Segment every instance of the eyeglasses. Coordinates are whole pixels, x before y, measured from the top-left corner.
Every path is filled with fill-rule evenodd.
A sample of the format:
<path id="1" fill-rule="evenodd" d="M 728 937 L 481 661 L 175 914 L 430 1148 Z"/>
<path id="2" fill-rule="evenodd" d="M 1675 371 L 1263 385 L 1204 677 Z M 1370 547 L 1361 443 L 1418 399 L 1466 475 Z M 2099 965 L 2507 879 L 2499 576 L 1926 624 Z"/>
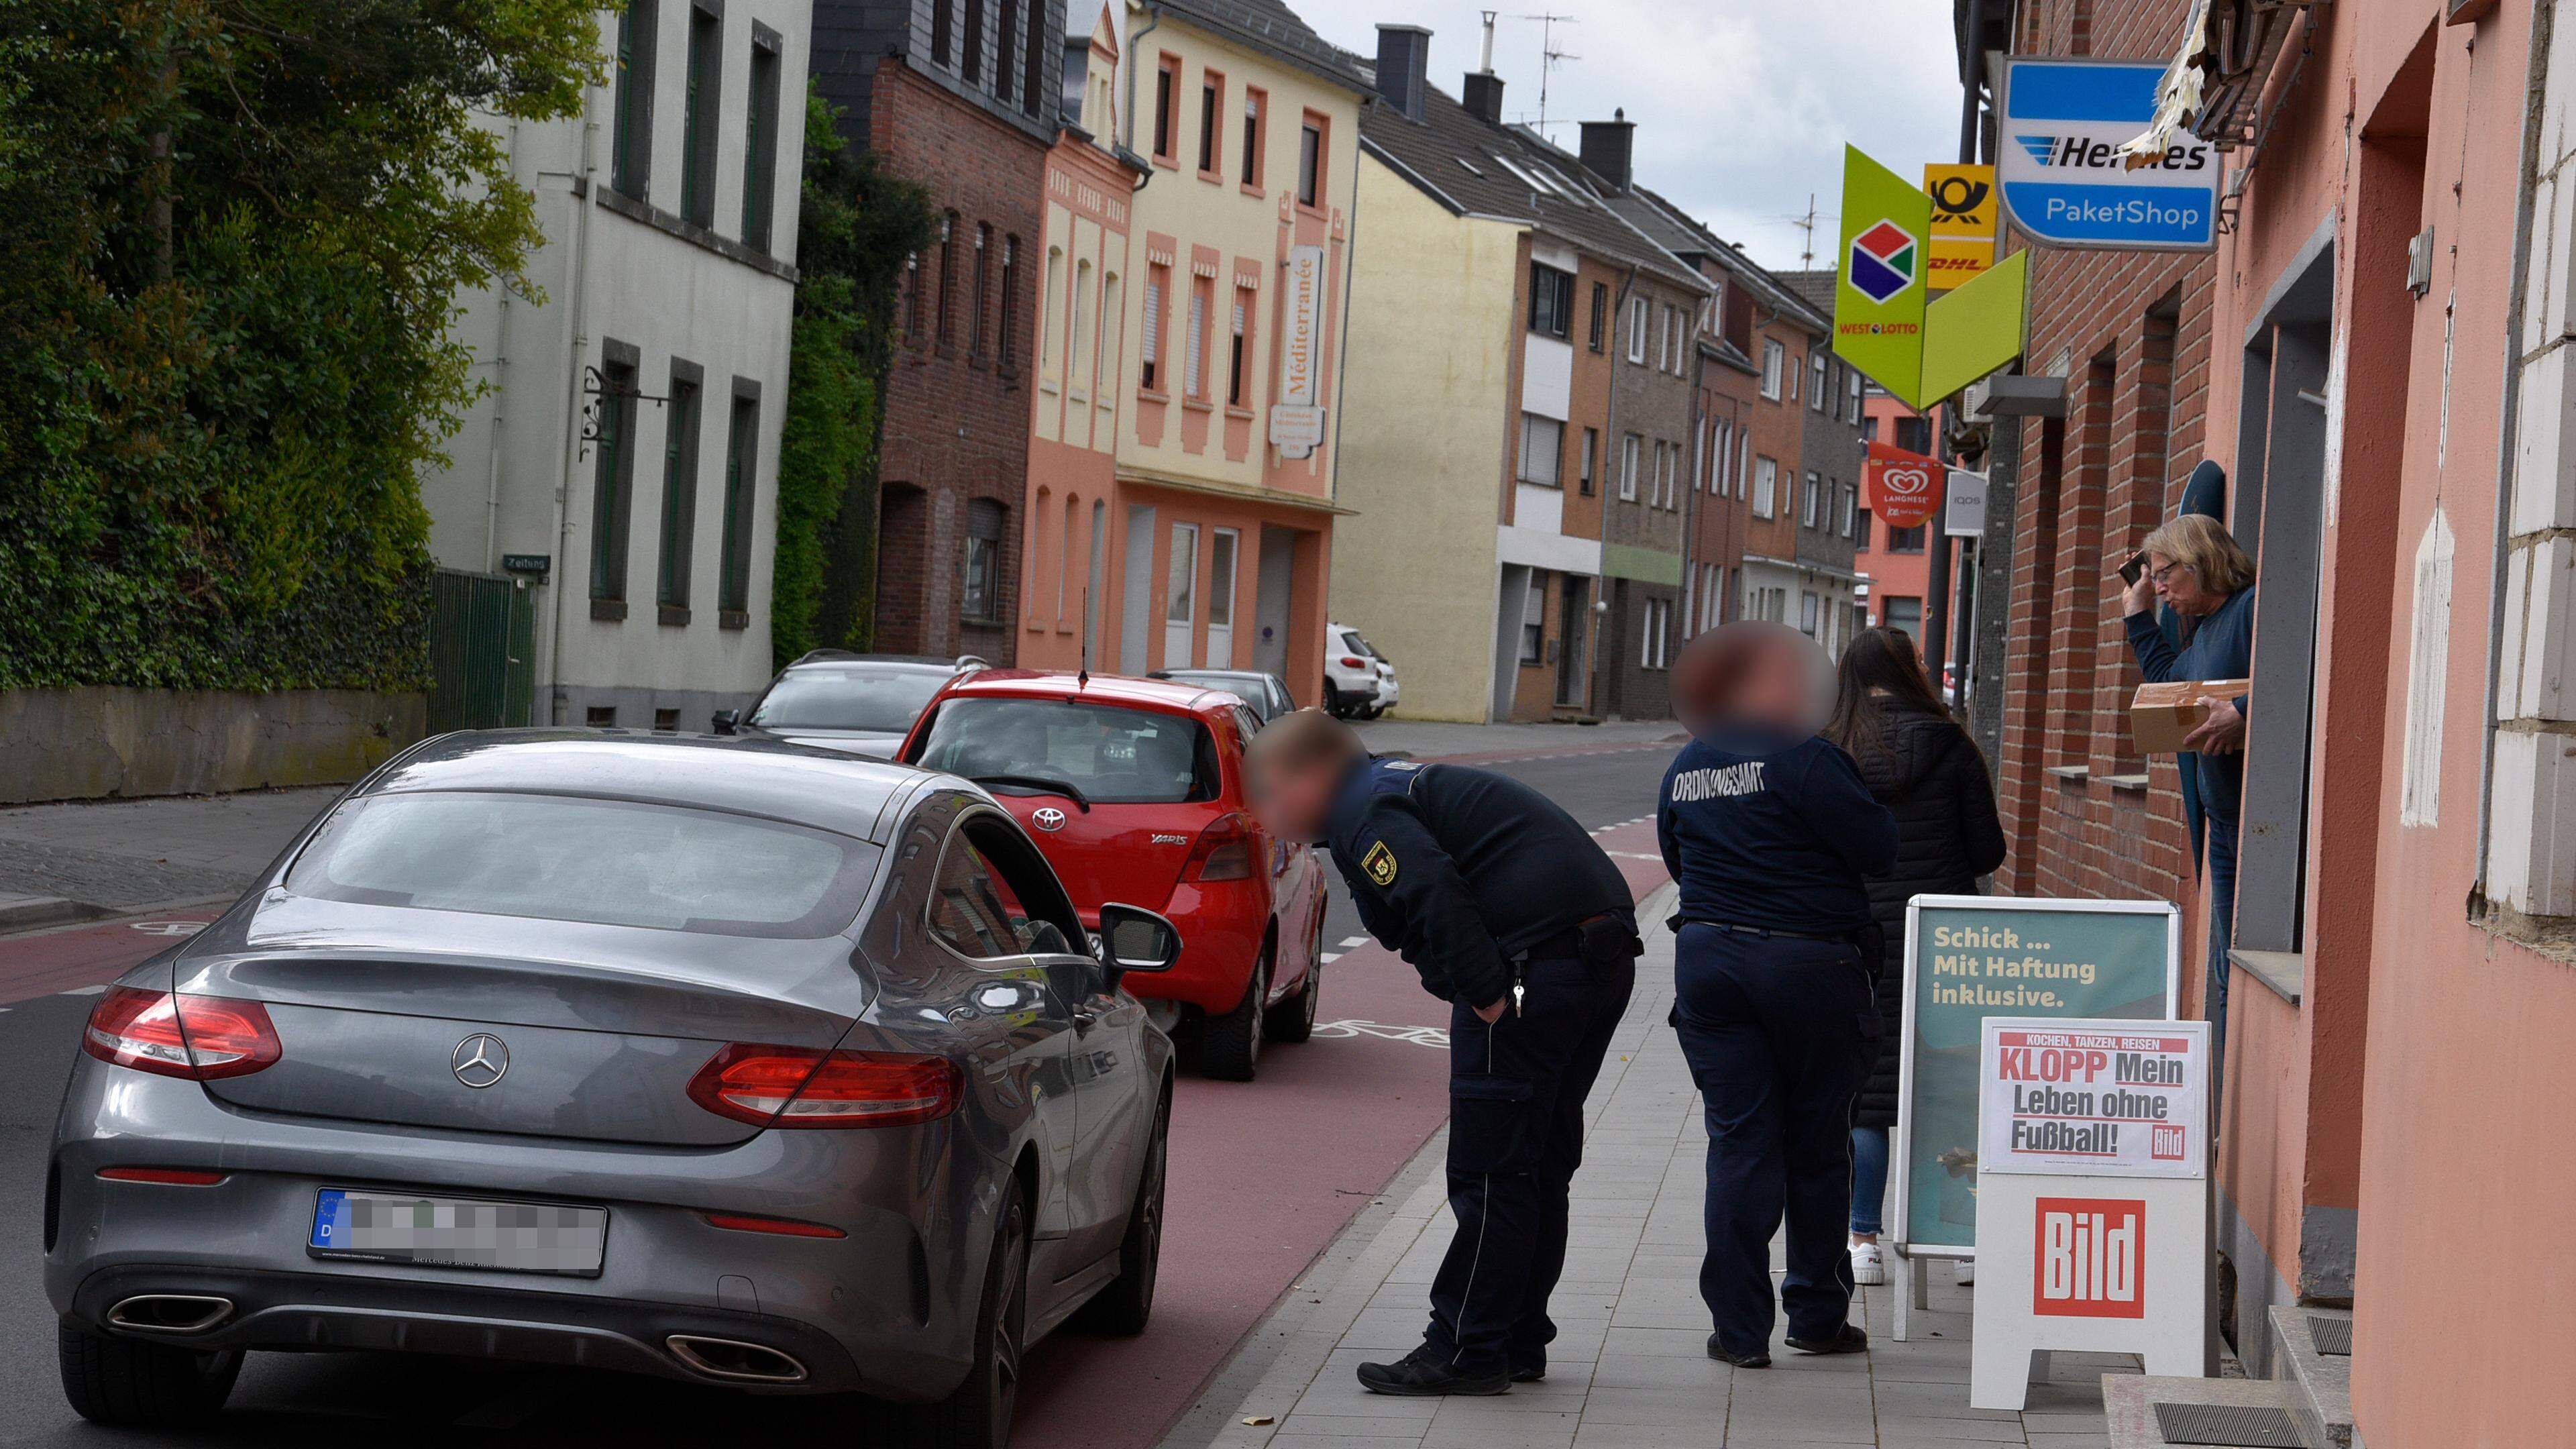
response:
<path id="1" fill-rule="evenodd" d="M 2158 568 L 2152 568 L 2149 575 L 2152 582 L 2158 585 L 2164 584 L 2175 571 L 2189 569 L 2192 565 L 2182 561 L 2175 561 Z"/>

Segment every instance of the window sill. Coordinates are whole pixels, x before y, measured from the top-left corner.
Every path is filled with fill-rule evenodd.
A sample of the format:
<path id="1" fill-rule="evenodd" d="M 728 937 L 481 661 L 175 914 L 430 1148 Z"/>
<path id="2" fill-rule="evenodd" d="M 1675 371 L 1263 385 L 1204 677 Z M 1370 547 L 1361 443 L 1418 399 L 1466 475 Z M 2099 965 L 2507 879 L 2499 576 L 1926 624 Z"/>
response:
<path id="1" fill-rule="evenodd" d="M 971 352 L 968 357 L 968 364 L 971 369 L 982 371 L 988 371 L 992 369 L 992 362 L 987 354 L 980 352 Z"/>
<path id="2" fill-rule="evenodd" d="M 1053 379 L 1041 379 L 1038 385 L 1040 392 L 1050 395 L 1056 395 L 1061 392 L 1060 385 Z"/>
<path id="3" fill-rule="evenodd" d="M 1259 180 L 1240 183 L 1238 189 L 1244 195 L 1256 198 L 1262 198 L 1266 196 L 1266 192 Z"/>
<path id="4" fill-rule="evenodd" d="M 2071 783 L 2082 783 L 2090 780 L 2091 774 L 2089 765 L 2056 765 L 2045 767 L 2045 773 Z"/>
<path id="5" fill-rule="evenodd" d="M 590 616 L 594 621 L 613 622 L 623 622 L 628 616 L 628 605 L 622 600 L 593 598 L 590 602 Z"/>
<path id="6" fill-rule="evenodd" d="M 1329 220 L 1327 213 L 1318 205 L 1298 200 L 1294 205 L 1296 212 L 1319 221 Z"/>
<path id="7" fill-rule="evenodd" d="M 1198 179 L 1204 183 L 1215 185 L 1222 185 L 1225 179 L 1222 171 L 1202 169 L 1195 173 Z"/>
<path id="8" fill-rule="evenodd" d="M 1176 158 L 1171 156 L 1157 154 L 1150 157 L 1151 165 L 1161 169 L 1175 171 L 1179 170 Z"/>
<path id="9" fill-rule="evenodd" d="M 961 614 L 959 621 L 962 627 L 993 629 L 1007 629 L 1008 625 L 1005 619 Z"/>
<path id="10" fill-rule="evenodd" d="M 664 626 L 685 627 L 690 623 L 692 612 L 690 608 L 683 606 L 660 605 L 657 611 L 657 624 Z"/>
<path id="11" fill-rule="evenodd" d="M 2298 1006 L 2303 998 L 2306 969 L 2304 953 L 2231 948 L 2227 955 L 2230 965 L 2263 985 L 2287 1004 Z"/>
<path id="12" fill-rule="evenodd" d="M 1229 418 L 1249 421 L 1253 419 L 1254 413 L 1252 409 L 1238 405 L 1230 404 L 1225 407 L 1225 413 Z"/>
<path id="13" fill-rule="evenodd" d="M 748 611 L 733 609 L 720 609 L 718 616 L 718 628 L 726 630 L 747 630 L 750 622 Z"/>
<path id="14" fill-rule="evenodd" d="M 799 269 L 760 250 L 715 233 L 710 227 L 665 211 L 613 187 L 602 185 L 597 190 L 599 207 L 791 284 L 800 281 Z M 582 196 L 587 186 L 577 179 L 574 194 Z"/>
<path id="15" fill-rule="evenodd" d="M 1516 479 L 1517 483 L 1523 486 L 1529 486 L 1561 491 L 1562 487 L 1561 482 L 1551 482 L 1520 477 Z"/>
<path id="16" fill-rule="evenodd" d="M 954 344 L 944 342 L 936 345 L 933 350 L 940 358 L 948 360 L 955 360 L 959 354 Z"/>
<path id="17" fill-rule="evenodd" d="M 1185 397 L 1182 401 L 1182 405 L 1186 410 L 1203 413 L 1211 413 L 1215 410 L 1213 404 L 1202 399 Z"/>
<path id="18" fill-rule="evenodd" d="M 1139 386 L 1136 397 L 1141 401 L 1167 405 L 1172 400 L 1169 393 L 1158 388 Z"/>
<path id="19" fill-rule="evenodd" d="M 2105 783 L 2117 790 L 2140 792 L 2145 792 L 2149 787 L 2150 777 L 2146 772 L 2131 774 L 2115 774 L 2102 777 Z"/>

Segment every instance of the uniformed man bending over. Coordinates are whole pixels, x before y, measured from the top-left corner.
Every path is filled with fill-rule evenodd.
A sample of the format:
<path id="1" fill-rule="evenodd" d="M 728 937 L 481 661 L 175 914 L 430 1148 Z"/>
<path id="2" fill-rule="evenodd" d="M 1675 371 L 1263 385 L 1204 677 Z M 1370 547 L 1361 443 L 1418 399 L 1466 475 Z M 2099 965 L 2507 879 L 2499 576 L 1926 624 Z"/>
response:
<path id="1" fill-rule="evenodd" d="M 1360 1365 L 1360 1382 L 1374 1392 L 1405 1395 L 1492 1394 L 1544 1376 L 1546 1348 L 1556 1334 L 1546 1308 L 1565 1255 L 1569 1185 L 1580 1160 L 1584 1104 L 1631 992 L 1637 952 L 1633 897 L 1615 865 L 1568 813 L 1523 783 L 1475 768 L 1370 757 L 1349 727 L 1311 708 L 1281 717 L 1254 738 L 1250 756 L 1256 805 L 1275 830 L 1292 838 L 1325 839 L 1369 932 L 1417 969 L 1430 993 L 1451 1003 L 1451 1130 L 1447 1177 L 1457 1233 L 1431 1287 L 1432 1314 L 1423 1345 L 1399 1363 Z"/>
<path id="2" fill-rule="evenodd" d="M 1816 733 L 1830 699 L 1825 659 L 1813 642 L 1779 625 L 1742 622 L 1700 637 L 1677 663 L 1675 691 L 1694 736 L 1669 767 L 1657 812 L 1660 849 L 1678 886 L 1676 1020 L 1681 1046 L 1704 1098 L 1709 1147 L 1701 1292 L 1714 1320 L 1708 1355 L 1745 1368 L 1767 1367 L 1774 1316 L 1768 1245 L 1787 1217 L 1787 1268 L 1779 1287 L 1791 1347 L 1815 1354 L 1865 1350 L 1867 1333 L 1847 1321 L 1853 1286 L 1844 1236 L 1851 1196 L 1850 1106 L 1876 1055 L 1880 1029 L 1863 937 L 1873 928 L 1864 878 L 1892 868 L 1898 839 L 1892 815 L 1870 795 L 1849 755 Z"/>

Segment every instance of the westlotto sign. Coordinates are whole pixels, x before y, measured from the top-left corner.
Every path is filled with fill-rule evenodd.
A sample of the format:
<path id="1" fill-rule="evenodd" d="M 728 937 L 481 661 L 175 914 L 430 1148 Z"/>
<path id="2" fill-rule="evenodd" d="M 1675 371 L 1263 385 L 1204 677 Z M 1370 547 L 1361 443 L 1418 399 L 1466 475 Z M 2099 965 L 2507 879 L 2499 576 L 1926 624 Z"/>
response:
<path id="1" fill-rule="evenodd" d="M 2035 1204 L 2033 1312 L 2037 1316 L 2136 1319 L 2145 1317 L 2143 1281 L 2146 1204 L 2142 1199 L 2038 1198 Z"/>
<path id="2" fill-rule="evenodd" d="M 2204 251 L 2215 247 L 2217 203 L 2223 166 L 2218 152 L 2186 133 L 2150 162 L 2132 170 L 2116 149 L 2149 129 L 2165 63 L 2010 58 L 2006 61 L 1997 166 L 1998 186 L 2012 224 L 2043 246 Z"/>

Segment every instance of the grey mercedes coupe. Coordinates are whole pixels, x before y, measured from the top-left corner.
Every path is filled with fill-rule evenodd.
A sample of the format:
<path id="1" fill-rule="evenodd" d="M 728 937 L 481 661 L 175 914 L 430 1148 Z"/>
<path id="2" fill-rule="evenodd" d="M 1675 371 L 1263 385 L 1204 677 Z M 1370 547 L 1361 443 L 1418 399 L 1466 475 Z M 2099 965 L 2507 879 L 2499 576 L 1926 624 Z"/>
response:
<path id="1" fill-rule="evenodd" d="M 1079 1310 L 1107 1332 L 1140 1332 L 1154 1298 L 1172 1074 L 1170 1044 L 1119 984 L 1122 973 L 1169 969 L 1180 941 L 1161 916 L 1108 904 L 1092 950 L 1065 889 L 1011 816 L 957 777 L 780 743 L 570 730 L 449 734 L 411 749 L 350 790 L 205 932 L 125 974 L 96 1004 L 62 1107 L 45 1196 L 45 1273 L 72 1407 L 102 1423 L 184 1424 L 221 1407 L 247 1350 L 393 1350 L 590 1366 L 773 1391 L 857 1391 L 904 1403 L 921 1439 L 973 1449 L 1006 1444 L 1023 1350 Z"/>

